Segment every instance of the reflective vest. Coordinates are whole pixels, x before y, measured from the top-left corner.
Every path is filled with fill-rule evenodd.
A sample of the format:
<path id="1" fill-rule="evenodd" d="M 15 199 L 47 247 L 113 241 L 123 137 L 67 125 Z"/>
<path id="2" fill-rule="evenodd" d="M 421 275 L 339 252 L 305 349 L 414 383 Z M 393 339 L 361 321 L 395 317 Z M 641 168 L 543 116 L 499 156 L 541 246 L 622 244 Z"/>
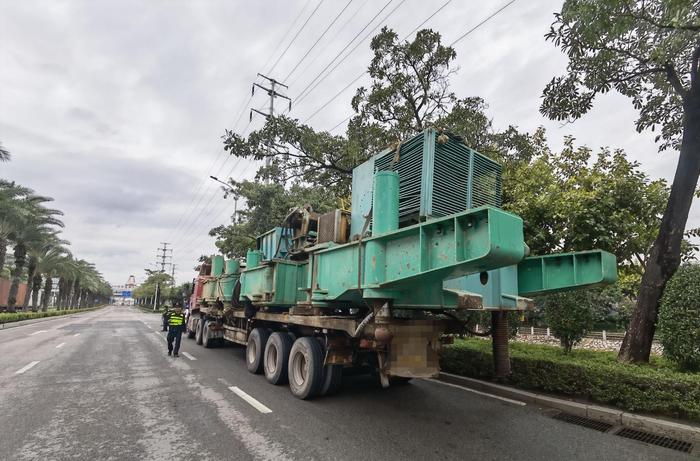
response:
<path id="1" fill-rule="evenodd" d="M 184 324 L 184 320 L 185 318 L 183 314 L 179 314 L 173 313 L 169 315 L 168 325 L 171 326 L 180 326 Z"/>

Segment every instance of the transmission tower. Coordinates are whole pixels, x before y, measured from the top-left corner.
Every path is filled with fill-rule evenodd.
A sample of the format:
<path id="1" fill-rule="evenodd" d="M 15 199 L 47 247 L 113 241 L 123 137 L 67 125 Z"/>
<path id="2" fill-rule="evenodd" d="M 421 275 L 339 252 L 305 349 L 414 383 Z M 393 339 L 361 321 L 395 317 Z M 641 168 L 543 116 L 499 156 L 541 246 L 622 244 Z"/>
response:
<path id="1" fill-rule="evenodd" d="M 275 100 L 278 97 L 288 100 L 288 105 L 290 112 L 292 105 L 292 99 L 287 96 L 280 93 L 276 90 L 278 86 L 288 89 L 288 86 L 272 78 L 259 73 L 257 75 L 268 81 L 270 85 L 269 88 L 255 82 L 253 83 L 252 87 L 251 96 L 254 96 L 256 87 L 266 91 L 270 99 L 269 104 L 269 112 L 266 113 L 251 107 L 250 114 L 250 120 L 252 122 L 253 112 L 257 113 L 263 116 L 267 119 L 274 116 Z M 265 164 L 268 168 L 272 160 L 270 154 L 271 152 L 272 139 L 268 139 L 267 150 L 267 155 Z"/>
<path id="2" fill-rule="evenodd" d="M 161 266 L 160 272 L 165 273 L 165 267 L 171 265 L 172 255 L 172 248 L 167 247 L 172 244 L 166 242 L 161 242 L 162 247 L 160 247 L 156 250 L 158 251 L 156 258 L 156 264 Z"/>

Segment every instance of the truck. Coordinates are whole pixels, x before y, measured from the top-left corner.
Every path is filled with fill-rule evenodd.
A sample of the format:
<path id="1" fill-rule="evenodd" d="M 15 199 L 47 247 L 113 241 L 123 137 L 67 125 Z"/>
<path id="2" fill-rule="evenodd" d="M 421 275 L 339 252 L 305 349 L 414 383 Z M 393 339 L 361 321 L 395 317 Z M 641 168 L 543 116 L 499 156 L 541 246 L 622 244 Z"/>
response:
<path id="1" fill-rule="evenodd" d="M 352 171 L 352 211 L 338 209 L 319 214 L 309 206 L 294 208 L 280 225 L 259 236 L 243 260 L 214 255 L 200 267 L 191 296 L 187 335 L 206 348 L 229 342 L 244 346 L 247 370 L 262 375 L 273 385 L 288 384 L 293 396 L 306 400 L 338 392 L 345 371 L 374 370 L 384 388 L 416 378 L 435 377 L 439 372 L 439 349 L 465 328 L 465 319 L 474 311 L 490 311 L 496 375 L 505 376 L 509 373 L 507 313 L 534 308 L 532 296 L 613 283 L 617 276 L 615 255 L 599 250 L 533 256 L 524 240 L 522 218 L 501 209 L 501 165 L 465 145 L 460 137 L 441 130 L 429 129 L 378 153 Z"/>

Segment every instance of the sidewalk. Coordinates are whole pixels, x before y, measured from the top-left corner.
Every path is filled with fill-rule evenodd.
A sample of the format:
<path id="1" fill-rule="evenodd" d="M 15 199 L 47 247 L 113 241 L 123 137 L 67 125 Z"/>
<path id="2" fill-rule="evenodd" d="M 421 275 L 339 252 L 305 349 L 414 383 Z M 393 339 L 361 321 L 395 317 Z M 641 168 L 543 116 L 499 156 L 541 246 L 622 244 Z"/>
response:
<path id="1" fill-rule="evenodd" d="M 581 403 L 523 390 L 512 387 L 452 374 L 441 372 L 438 379 L 445 382 L 519 401 L 556 409 L 576 416 L 583 417 L 617 426 L 621 426 L 690 442 L 695 445 L 694 453 L 698 453 L 700 446 L 700 425 L 687 422 L 677 422 L 629 413 L 619 409 L 591 404 Z"/>

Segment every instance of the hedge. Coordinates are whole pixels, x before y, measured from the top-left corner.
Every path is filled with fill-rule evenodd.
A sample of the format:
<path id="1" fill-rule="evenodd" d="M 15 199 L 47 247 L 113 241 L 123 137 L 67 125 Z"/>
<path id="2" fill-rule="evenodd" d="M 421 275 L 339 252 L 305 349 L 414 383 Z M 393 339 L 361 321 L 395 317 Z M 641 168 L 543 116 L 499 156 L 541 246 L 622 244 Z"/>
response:
<path id="1" fill-rule="evenodd" d="M 44 312 L 41 311 L 37 312 L 32 312 L 0 313 L 0 324 L 9 323 L 25 320 L 73 314 L 97 309 L 99 307 L 92 307 L 94 308 L 59 310 L 52 310 Z"/>
<path id="2" fill-rule="evenodd" d="M 566 396 L 582 398 L 594 402 L 611 405 L 630 411 L 663 415 L 676 418 L 700 421 L 700 373 L 686 373 L 679 371 L 668 361 L 660 357 L 653 357 L 651 365 L 624 364 L 617 362 L 615 353 L 585 350 L 575 350 L 565 355 L 559 347 L 518 343 L 510 343 L 512 373 L 507 382 L 521 388 L 542 391 Z M 477 339 L 455 340 L 455 344 L 443 347 L 440 363 L 443 371 L 479 379 L 493 379 L 493 367 L 490 341 Z"/>

